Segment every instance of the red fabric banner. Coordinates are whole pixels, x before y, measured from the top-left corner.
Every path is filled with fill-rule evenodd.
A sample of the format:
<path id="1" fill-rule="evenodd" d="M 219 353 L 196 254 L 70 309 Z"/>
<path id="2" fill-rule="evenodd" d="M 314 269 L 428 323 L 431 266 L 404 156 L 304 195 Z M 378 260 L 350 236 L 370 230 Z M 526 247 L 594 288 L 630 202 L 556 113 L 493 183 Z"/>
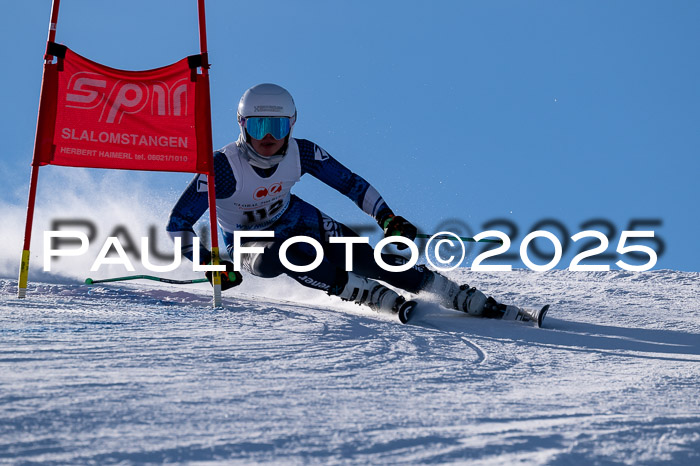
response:
<path id="1" fill-rule="evenodd" d="M 168 66 L 146 71 L 124 71 L 102 66 L 65 48 L 65 57 L 59 57 L 57 63 L 47 65 L 42 92 L 38 133 L 38 161 L 40 165 L 50 164 L 65 166 L 120 169 L 209 173 L 210 148 L 203 147 L 208 128 L 203 127 L 209 119 L 202 113 L 204 106 L 196 100 L 208 99 L 208 88 L 205 80 L 198 80 L 196 70 L 191 68 L 187 58 Z"/>

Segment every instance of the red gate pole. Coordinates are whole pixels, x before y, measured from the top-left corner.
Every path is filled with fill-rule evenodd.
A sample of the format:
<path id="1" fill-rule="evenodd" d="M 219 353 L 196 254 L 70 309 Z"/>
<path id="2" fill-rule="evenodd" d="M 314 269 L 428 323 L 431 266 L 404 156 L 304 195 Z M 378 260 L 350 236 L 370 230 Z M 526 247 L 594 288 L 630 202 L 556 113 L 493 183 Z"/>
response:
<path id="1" fill-rule="evenodd" d="M 39 116 L 37 119 L 37 129 L 35 135 L 35 146 L 33 155 L 25 229 L 23 247 L 20 264 L 18 284 L 18 298 L 25 298 L 27 288 L 30 253 L 31 233 L 32 229 L 37 187 L 38 181 L 39 161 L 37 156 L 39 149 L 40 127 Z M 46 74 L 46 66 L 52 62 L 53 58 L 48 52 L 48 43 L 55 41 L 56 30 L 59 10 L 60 0 L 53 0 L 47 43 L 47 49 L 44 58 L 44 73 L 42 77 L 42 92 L 40 96 L 40 109 L 43 96 L 44 82 Z"/>
<path id="2" fill-rule="evenodd" d="M 212 265 L 219 265 L 219 252 L 216 207 L 215 184 L 213 157 L 213 150 L 209 75 L 208 70 L 209 66 L 207 48 L 205 9 L 204 0 L 198 0 L 199 31 L 200 43 L 200 51 L 203 57 L 202 68 L 202 77 L 206 96 L 204 104 L 206 114 L 204 123 L 206 130 L 206 138 L 204 142 L 207 155 L 209 159 L 209 172 L 207 176 L 209 207 L 210 217 L 211 247 Z M 213 307 L 221 307 L 221 275 L 219 271 L 214 271 L 212 275 L 213 291 Z"/>

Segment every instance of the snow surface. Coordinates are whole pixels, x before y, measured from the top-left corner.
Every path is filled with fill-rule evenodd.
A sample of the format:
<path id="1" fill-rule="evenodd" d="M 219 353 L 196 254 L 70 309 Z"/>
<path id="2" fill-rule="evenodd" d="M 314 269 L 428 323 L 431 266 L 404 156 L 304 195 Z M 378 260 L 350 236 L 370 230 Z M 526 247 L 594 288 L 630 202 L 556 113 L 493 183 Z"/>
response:
<path id="1" fill-rule="evenodd" d="M 410 325 L 402 325 L 354 305 L 297 286 L 287 279 L 261 281 L 247 276 L 243 286 L 225 293 L 225 308 L 212 310 L 209 285 L 174 286 L 140 282 L 88 287 L 69 280 L 62 283 L 30 283 L 28 299 L 16 299 L 16 280 L 0 278 L 0 463 L 158 463 L 169 462 L 365 464 L 372 463 L 567 464 L 700 464 L 700 274 L 665 270 L 642 273 L 553 271 L 542 273 L 520 270 L 507 273 L 474 273 L 461 268 L 450 277 L 476 286 L 504 301 L 524 305 L 553 304 L 543 330 L 521 323 L 472 318 L 423 301 Z"/>

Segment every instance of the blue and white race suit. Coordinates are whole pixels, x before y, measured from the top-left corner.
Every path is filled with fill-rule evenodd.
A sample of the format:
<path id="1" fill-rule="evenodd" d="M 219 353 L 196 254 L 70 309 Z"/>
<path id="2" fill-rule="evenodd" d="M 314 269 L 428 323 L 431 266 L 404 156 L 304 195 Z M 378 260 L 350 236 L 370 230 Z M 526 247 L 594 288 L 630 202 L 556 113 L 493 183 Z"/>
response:
<path id="1" fill-rule="evenodd" d="M 255 168 L 242 156 L 236 143 L 232 143 L 214 153 L 215 182 L 218 227 L 222 230 L 225 246 L 231 255 L 233 244 L 233 232 L 243 230 L 263 230 L 276 232 L 274 239 L 264 241 L 252 239 L 242 244 L 264 246 L 268 253 L 243 255 L 243 265 L 246 270 L 258 276 L 271 277 L 286 273 L 303 285 L 328 290 L 338 275 L 338 269 L 344 270 L 344 245 L 330 244 L 327 239 L 333 236 L 358 236 L 355 232 L 291 193 L 291 188 L 304 175 L 308 173 L 345 195 L 379 223 L 393 214 L 377 190 L 364 179 L 341 164 L 320 147 L 309 140 L 290 138 L 285 156 L 278 165 L 270 169 Z M 172 237 L 181 237 L 183 255 L 192 260 L 194 225 L 208 208 L 207 179 L 205 175 L 197 175 L 182 194 L 172 211 L 166 229 Z M 302 235 L 314 238 L 323 245 L 325 254 L 323 263 L 313 271 L 299 274 L 286 270 L 279 261 L 277 252 L 280 244 L 286 239 Z M 370 245 L 358 244 L 353 246 L 354 272 L 367 277 L 380 279 L 400 288 L 410 291 L 418 291 L 425 278 L 424 268 L 416 267 L 404 272 L 386 272 L 375 263 Z M 297 243 L 288 250 L 287 256 L 292 263 L 305 265 L 313 261 L 316 252 L 306 243 Z M 403 257 L 386 254 L 384 258 L 389 265 L 402 263 Z M 208 258 L 208 251 L 202 248 L 200 257 Z"/>

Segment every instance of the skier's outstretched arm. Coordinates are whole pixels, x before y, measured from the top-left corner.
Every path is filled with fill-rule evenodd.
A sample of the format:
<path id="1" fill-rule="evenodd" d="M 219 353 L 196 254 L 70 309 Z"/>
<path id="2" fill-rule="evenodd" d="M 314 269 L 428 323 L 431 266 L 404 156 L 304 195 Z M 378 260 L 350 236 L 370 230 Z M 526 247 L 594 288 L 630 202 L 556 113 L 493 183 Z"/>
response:
<path id="1" fill-rule="evenodd" d="M 166 230 L 173 239 L 177 237 L 181 238 L 182 254 L 191 261 L 193 260 L 193 239 L 196 235 L 193 227 L 196 223 L 208 209 L 208 188 L 206 175 L 196 175 L 182 194 L 171 212 L 167 223 Z M 235 190 L 236 181 L 224 154 L 215 151 L 214 162 L 216 177 L 216 198 L 218 199 L 231 194 L 223 192 Z M 200 243 L 200 259 L 202 263 L 209 263 L 211 258 L 209 250 Z"/>
<path id="2" fill-rule="evenodd" d="M 165 229 L 173 240 L 179 237 L 181 240 L 181 253 L 191 261 L 193 260 L 193 239 L 196 235 L 194 231 L 193 226 L 206 211 L 208 208 L 208 199 L 205 183 L 203 192 L 199 191 L 197 186 L 201 183 L 201 178 L 207 179 L 201 175 L 196 175 L 182 194 L 171 212 Z M 200 253 L 203 253 L 206 248 L 200 246 Z"/>
<path id="3" fill-rule="evenodd" d="M 359 207 L 378 222 L 393 214 L 390 208 L 376 189 L 362 177 L 354 173 L 334 158 L 319 146 L 308 140 L 299 139 L 298 141 L 301 159 L 302 173 L 308 173 L 335 189 L 352 200 Z"/>
<path id="4" fill-rule="evenodd" d="M 402 217 L 395 215 L 379 193 L 370 183 L 360 176 L 354 173 L 334 158 L 319 146 L 308 140 L 297 139 L 301 158 L 302 172 L 310 174 L 348 197 L 366 213 L 374 218 L 387 236 L 398 235 L 404 236 L 412 240 L 416 238 L 416 229 L 412 224 Z"/>

